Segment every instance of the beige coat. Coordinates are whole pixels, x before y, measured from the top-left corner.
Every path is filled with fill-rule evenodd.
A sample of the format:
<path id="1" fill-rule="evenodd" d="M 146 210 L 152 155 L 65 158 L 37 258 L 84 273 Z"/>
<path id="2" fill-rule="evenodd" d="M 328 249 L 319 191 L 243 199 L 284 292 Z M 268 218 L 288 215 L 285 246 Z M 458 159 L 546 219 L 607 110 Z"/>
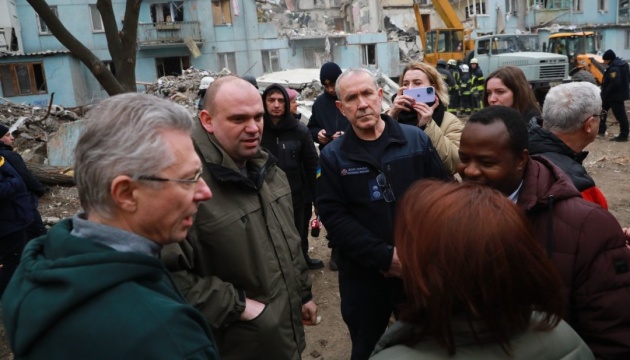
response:
<path id="1" fill-rule="evenodd" d="M 430 139 L 433 145 L 436 149 L 447 171 L 451 174 L 456 174 L 456 168 L 460 161 L 458 151 L 459 151 L 460 139 L 464 124 L 453 114 L 445 112 L 441 126 L 438 127 L 434 120 L 430 121 L 426 126 L 424 130 Z"/>

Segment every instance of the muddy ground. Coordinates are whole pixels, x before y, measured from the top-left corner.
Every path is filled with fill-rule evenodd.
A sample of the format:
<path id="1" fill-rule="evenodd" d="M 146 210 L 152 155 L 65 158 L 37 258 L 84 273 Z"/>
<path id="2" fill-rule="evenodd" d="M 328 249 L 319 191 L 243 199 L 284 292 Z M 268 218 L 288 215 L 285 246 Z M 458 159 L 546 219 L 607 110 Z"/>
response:
<path id="1" fill-rule="evenodd" d="M 618 133 L 619 129 L 614 119 L 609 119 L 609 135 L 605 138 L 598 138 L 586 149 L 591 152 L 585 162 L 586 167 L 606 196 L 609 204 L 609 209 L 623 226 L 630 226 L 630 182 L 628 178 L 630 174 L 630 143 L 616 143 L 608 140 Z M 348 331 L 341 318 L 339 307 L 340 300 L 337 282 L 337 273 L 330 271 L 327 267 L 323 269 L 312 271 L 313 279 L 313 291 L 322 319 L 320 325 L 306 328 L 307 347 L 303 354 L 304 359 L 333 360 L 349 359 L 350 343 Z M 51 216 L 61 218 L 68 217 L 80 210 L 75 188 L 52 187 L 52 191 L 41 200 L 40 211 L 44 217 Z M 325 230 L 318 238 L 311 238 L 310 247 L 311 257 L 323 259 L 327 264 L 330 252 L 325 241 Z M 3 340 L 0 344 L 0 360 L 11 359 L 10 351 Z M 4 330 L 0 328 L 0 333 L 4 336 Z"/>

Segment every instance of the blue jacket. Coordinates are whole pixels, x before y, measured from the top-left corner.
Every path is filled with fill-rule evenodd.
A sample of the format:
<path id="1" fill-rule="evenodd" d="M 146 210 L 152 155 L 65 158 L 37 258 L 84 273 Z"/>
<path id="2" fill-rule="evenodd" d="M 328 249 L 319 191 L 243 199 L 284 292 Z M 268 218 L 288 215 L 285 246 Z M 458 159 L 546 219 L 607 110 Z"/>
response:
<path id="1" fill-rule="evenodd" d="M 417 127 L 400 124 L 387 115 L 381 115 L 389 132 L 389 143 L 379 159 L 372 159 L 364 150 L 351 126 L 343 136 L 329 144 L 320 155 L 321 175 L 318 180 L 317 205 L 321 219 L 327 230 L 331 244 L 360 265 L 369 269 L 385 271 L 390 267 L 393 253 L 393 228 L 396 202 L 386 202 L 383 198 L 375 199 L 372 187 L 377 186 L 376 178 L 382 171 L 386 176 L 396 199 L 400 200 L 407 189 L 416 180 L 430 178 L 448 179 L 449 178 L 436 151 L 425 133 Z"/>
<path id="2" fill-rule="evenodd" d="M 1 237 L 26 228 L 33 220 L 33 209 L 31 201 L 31 197 L 24 182 L 15 169 L 5 158 L 0 156 L 0 237 Z"/>

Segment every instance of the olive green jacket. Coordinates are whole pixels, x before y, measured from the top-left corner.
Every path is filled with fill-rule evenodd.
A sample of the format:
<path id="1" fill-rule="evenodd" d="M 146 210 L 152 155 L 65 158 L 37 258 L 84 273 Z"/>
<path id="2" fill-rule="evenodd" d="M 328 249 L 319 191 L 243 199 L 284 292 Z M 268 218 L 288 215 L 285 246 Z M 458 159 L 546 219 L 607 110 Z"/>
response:
<path id="1" fill-rule="evenodd" d="M 189 302 L 200 310 L 213 329 L 222 359 L 300 359 L 300 354 L 305 348 L 304 330 L 301 320 L 301 306 L 312 299 L 310 276 L 301 251 L 300 239 L 294 224 L 290 186 L 284 173 L 275 164 L 275 159 L 262 150 L 252 159 L 247 162 L 248 178 L 242 176 L 234 162 L 219 146 L 214 136 L 199 127 L 193 135 L 196 149 L 204 165 L 203 177 L 213 193 L 212 199 L 201 204 L 187 241 L 165 247 L 162 256 L 176 283 Z M 248 322 L 238 320 L 245 307 L 245 297 L 264 303 L 266 307 L 258 317 Z"/>

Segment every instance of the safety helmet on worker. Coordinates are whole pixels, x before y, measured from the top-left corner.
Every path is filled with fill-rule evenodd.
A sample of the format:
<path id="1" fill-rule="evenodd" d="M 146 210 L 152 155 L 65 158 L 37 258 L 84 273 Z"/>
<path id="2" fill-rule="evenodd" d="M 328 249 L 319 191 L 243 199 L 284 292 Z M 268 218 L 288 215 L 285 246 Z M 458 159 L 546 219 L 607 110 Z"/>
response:
<path id="1" fill-rule="evenodd" d="M 477 58 L 472 58 L 470 62 L 470 64 L 478 64 L 478 62 Z"/>
<path id="2" fill-rule="evenodd" d="M 440 59 L 437 61 L 437 65 L 440 66 L 446 67 L 447 63 L 446 60 L 442 59 Z"/>
<path id="3" fill-rule="evenodd" d="M 469 66 L 465 64 L 464 63 L 461 67 L 462 72 L 467 73 L 469 72 Z"/>
<path id="4" fill-rule="evenodd" d="M 457 65 L 457 61 L 454 59 L 449 59 L 447 63 L 448 65 L 455 66 Z"/>
<path id="5" fill-rule="evenodd" d="M 200 82 L 199 89 L 202 90 L 207 89 L 214 80 L 215 79 L 209 76 L 205 76 L 207 77 L 203 77 Z"/>

